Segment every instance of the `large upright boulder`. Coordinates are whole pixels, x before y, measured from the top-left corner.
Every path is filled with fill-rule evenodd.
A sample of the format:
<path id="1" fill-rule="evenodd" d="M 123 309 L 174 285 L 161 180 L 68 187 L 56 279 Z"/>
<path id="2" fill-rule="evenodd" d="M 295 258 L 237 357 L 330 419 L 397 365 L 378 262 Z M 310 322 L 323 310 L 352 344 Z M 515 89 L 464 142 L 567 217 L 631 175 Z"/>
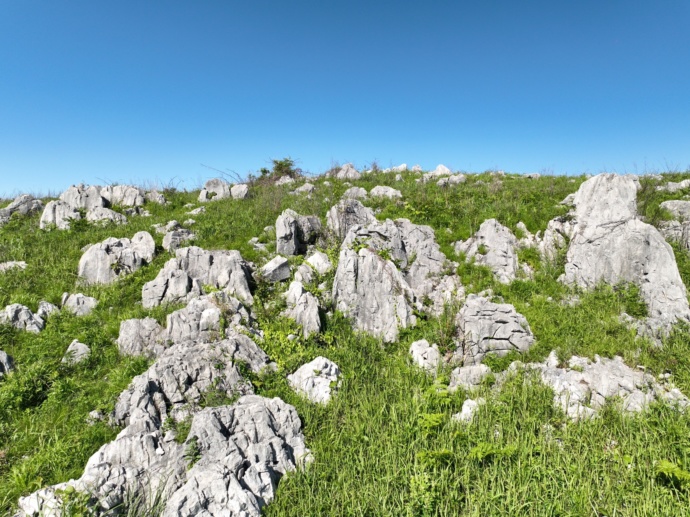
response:
<path id="1" fill-rule="evenodd" d="M 287 255 L 296 255 L 306 253 L 308 244 L 314 244 L 318 238 L 321 232 L 321 223 L 317 216 L 301 216 L 291 209 L 287 209 L 279 215 L 276 221 L 276 250 L 278 254 Z"/>
<path id="2" fill-rule="evenodd" d="M 81 220 L 81 213 L 75 208 L 63 201 L 59 200 L 55 200 L 47 203 L 40 219 L 39 225 L 42 230 L 54 225 L 58 229 L 64 230 L 70 228 L 70 224 L 72 220 Z"/>
<path id="3" fill-rule="evenodd" d="M 295 281 L 291 283 L 286 295 L 287 309 L 284 313 L 284 315 L 296 321 L 297 324 L 301 326 L 304 337 L 307 338 L 313 333 L 317 333 L 321 331 L 321 324 L 318 299 L 312 294 L 305 290 L 301 282 Z"/>
<path id="4" fill-rule="evenodd" d="M 456 253 L 465 255 L 467 261 L 473 260 L 476 264 L 489 267 L 498 281 L 502 283 L 507 284 L 515 280 L 518 270 L 518 258 L 517 253 L 518 241 L 512 231 L 501 224 L 495 219 L 488 219 L 483 222 L 476 233 L 466 241 L 458 241 L 454 246 Z"/>
<path id="5" fill-rule="evenodd" d="M 155 242 L 149 232 L 138 232 L 130 239 L 124 238 L 120 239 L 109 238 L 88 248 L 79 261 L 78 272 L 78 277 L 87 284 L 110 284 L 120 277 L 134 272 L 153 259 L 155 251 Z"/>
<path id="6" fill-rule="evenodd" d="M 144 205 L 146 197 L 145 191 L 139 188 L 127 185 L 111 185 L 105 187 L 100 190 L 100 195 L 106 200 L 109 205 L 116 205 L 126 207 L 140 207 Z"/>
<path id="7" fill-rule="evenodd" d="M 220 178 L 209 179 L 205 184 L 204 187 L 200 192 L 198 199 L 199 202 L 204 202 L 212 200 L 217 200 L 227 198 L 231 196 L 231 187 L 228 182 Z"/>
<path id="8" fill-rule="evenodd" d="M 329 210 L 327 216 L 327 227 L 336 238 L 341 241 L 345 238 L 350 228 L 356 225 L 365 226 L 376 221 L 375 213 L 371 209 L 362 205 L 362 203 L 354 199 L 343 199 Z"/>
<path id="9" fill-rule="evenodd" d="M 78 185 L 74 185 L 69 188 L 59 196 L 59 199 L 75 209 L 84 209 L 87 211 L 99 207 L 105 207 L 107 203 L 105 199 L 100 195 L 101 188 L 97 186 L 88 186 L 82 184 Z"/>
<path id="10" fill-rule="evenodd" d="M 576 227 L 567 253 L 564 279 L 566 283 L 575 284 L 589 289 L 602 282 L 612 284 L 631 282 L 639 285 L 642 298 L 647 304 L 649 315 L 646 324 L 653 335 L 667 333 L 676 321 L 690 321 L 690 309 L 688 305 L 686 289 L 680 276 L 673 251 L 656 228 L 639 220 L 636 213 L 636 196 L 639 183 L 635 177 L 610 174 L 601 174 L 584 182 L 574 197 Z"/>

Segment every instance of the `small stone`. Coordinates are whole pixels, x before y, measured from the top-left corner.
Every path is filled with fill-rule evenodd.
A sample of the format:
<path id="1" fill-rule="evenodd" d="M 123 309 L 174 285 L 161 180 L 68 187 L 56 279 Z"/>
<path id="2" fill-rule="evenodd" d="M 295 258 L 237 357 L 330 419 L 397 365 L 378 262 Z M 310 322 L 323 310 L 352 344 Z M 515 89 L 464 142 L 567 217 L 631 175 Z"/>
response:
<path id="1" fill-rule="evenodd" d="M 340 374 L 339 368 L 334 362 L 320 356 L 312 361 L 302 366 L 292 374 L 287 377 L 289 383 L 292 388 L 299 393 L 303 394 L 309 400 L 314 403 L 327 404 L 330 400 L 332 393 L 337 385 Z"/>
<path id="2" fill-rule="evenodd" d="M 63 357 L 61 362 L 64 364 L 75 365 L 86 360 L 90 355 L 90 348 L 86 345 L 82 343 L 77 340 L 73 340 L 67 349 L 65 354 Z"/>
<path id="3" fill-rule="evenodd" d="M 277 256 L 274 258 L 261 268 L 261 275 L 266 280 L 273 283 L 286 280 L 290 278 L 290 268 L 288 260 L 285 257 Z"/>
<path id="4" fill-rule="evenodd" d="M 77 316 L 83 316 L 87 315 L 98 305 L 98 301 L 95 298 L 86 296 L 81 293 L 73 294 L 63 293 L 61 304 L 62 308 L 68 310 Z"/>

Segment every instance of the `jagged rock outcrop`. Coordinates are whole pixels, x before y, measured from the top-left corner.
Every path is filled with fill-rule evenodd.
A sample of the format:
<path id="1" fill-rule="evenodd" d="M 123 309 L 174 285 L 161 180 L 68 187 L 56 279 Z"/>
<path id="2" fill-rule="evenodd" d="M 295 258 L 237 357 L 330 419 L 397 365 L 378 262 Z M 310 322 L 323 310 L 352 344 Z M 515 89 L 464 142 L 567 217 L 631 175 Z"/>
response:
<path id="1" fill-rule="evenodd" d="M 654 400 L 664 400 L 683 409 L 687 408 L 690 402 L 677 388 L 661 385 L 650 375 L 642 371 L 629 368 L 618 355 L 612 359 L 596 357 L 593 362 L 587 358 L 572 356 L 568 362 L 568 367 L 559 368 L 557 356 L 553 351 L 544 363 L 531 363 L 524 366 L 528 369 L 539 372 L 542 381 L 554 390 L 554 402 L 573 420 L 592 417 L 609 400 L 617 396 L 621 399 L 623 411 L 635 412 L 643 410 Z"/>
<path id="2" fill-rule="evenodd" d="M 285 255 L 293 255 L 304 254 L 307 250 L 307 246 L 316 242 L 321 233 L 321 223 L 317 216 L 302 216 L 290 209 L 287 209 L 277 218 L 275 227 L 276 239 L 276 252 Z"/>
<path id="3" fill-rule="evenodd" d="M 130 319 L 121 321 L 120 326 L 118 339 L 116 341 L 120 354 L 124 355 L 135 356 L 144 355 L 150 357 L 155 357 L 159 355 L 167 348 L 166 345 L 167 336 L 163 327 L 153 318 L 148 317 L 141 319 Z"/>
<path id="4" fill-rule="evenodd" d="M 346 163 L 336 172 L 332 176 L 340 180 L 357 180 L 361 178 L 361 175 L 351 163 Z"/>
<path id="5" fill-rule="evenodd" d="M 481 364 L 475 364 L 456 368 L 452 371 L 448 388 L 451 392 L 461 388 L 469 391 L 481 385 L 482 381 L 491 373 L 491 369 L 487 365 Z"/>
<path id="6" fill-rule="evenodd" d="M 58 229 L 65 230 L 70 228 L 70 224 L 72 220 L 81 220 L 81 213 L 64 201 L 57 200 L 48 202 L 42 214 L 39 225 L 42 230 L 54 225 Z"/>
<path id="7" fill-rule="evenodd" d="M 127 220 L 126 216 L 108 208 L 102 207 L 95 207 L 95 208 L 88 210 L 86 214 L 86 220 L 93 223 L 103 224 L 112 223 L 117 225 L 121 224 L 125 224 Z"/>
<path id="8" fill-rule="evenodd" d="M 303 395 L 310 401 L 315 403 L 326 404 L 330 401 L 332 395 L 337 388 L 340 375 L 340 369 L 334 362 L 324 357 L 319 356 L 312 361 L 303 365 L 292 374 L 287 376 L 288 383 L 297 392 Z"/>
<path id="9" fill-rule="evenodd" d="M 144 307 L 152 307 L 165 303 L 176 303 L 188 301 L 202 294 L 202 286 L 206 285 L 219 289 L 250 304 L 254 301 L 249 287 L 251 280 L 251 271 L 249 265 L 236 250 L 218 250 L 208 251 L 198 247 L 192 246 L 176 250 L 176 258 L 169 260 L 154 280 L 145 284 L 142 290 L 142 302 Z"/>
<path id="10" fill-rule="evenodd" d="M 456 317 L 457 336 L 457 346 L 453 360 L 467 366 L 481 363 L 487 354 L 493 354 L 501 357 L 513 351 L 522 353 L 527 351 L 534 342 L 534 338 L 526 318 L 515 310 L 511 304 L 497 304 L 481 296 L 470 294 Z"/>
<path id="11" fill-rule="evenodd" d="M 343 199 L 329 210 L 327 214 L 327 227 L 336 238 L 341 241 L 345 238 L 350 228 L 356 225 L 365 226 L 376 221 L 375 213 L 371 209 L 362 205 L 359 201 L 351 199 Z"/>
<path id="12" fill-rule="evenodd" d="M 293 319 L 302 329 L 303 336 L 307 338 L 313 333 L 319 333 L 322 329 L 318 299 L 312 294 L 305 290 L 301 282 L 297 281 L 293 281 L 285 295 L 288 309 L 282 313 L 287 317 Z"/>
<path id="13" fill-rule="evenodd" d="M 286 280 L 290 278 L 290 266 L 288 261 L 285 257 L 277 256 L 263 266 L 260 270 L 261 277 L 266 281 L 274 283 Z"/>
<path id="14" fill-rule="evenodd" d="M 310 255 L 305 261 L 310 266 L 320 275 L 325 275 L 331 270 L 333 266 L 328 256 L 324 253 L 320 251 L 316 251 Z"/>
<path id="15" fill-rule="evenodd" d="M 690 201 L 680 200 L 668 200 L 670 201 L 665 201 L 660 204 L 660 208 L 666 210 L 675 218 L 681 221 L 685 221 L 690 220 Z"/>
<path id="16" fill-rule="evenodd" d="M 434 170 L 426 173 L 422 175 L 421 179 L 424 184 L 430 181 L 437 180 L 445 176 L 452 176 L 452 171 L 442 164 L 439 164 Z"/>
<path id="17" fill-rule="evenodd" d="M 101 188 L 97 186 L 88 186 L 81 184 L 79 185 L 74 185 L 69 188 L 59 196 L 59 200 L 63 201 L 68 205 L 75 209 L 85 209 L 87 212 L 95 208 L 106 207 L 106 200 L 100 195 Z"/>
<path id="18" fill-rule="evenodd" d="M 355 199 L 366 199 L 368 195 L 366 189 L 360 187 L 354 186 L 349 188 L 343 193 L 342 198 Z"/>
<path id="19" fill-rule="evenodd" d="M 63 293 L 61 304 L 62 308 L 67 310 L 78 316 L 84 316 L 89 314 L 98 304 L 98 300 L 92 297 L 86 296 L 81 293 L 72 294 L 68 293 Z"/>
<path id="20" fill-rule="evenodd" d="M 507 228 L 494 219 L 488 219 L 483 222 L 476 233 L 466 241 L 459 241 L 454 244 L 455 252 L 465 254 L 467 261 L 473 261 L 477 264 L 489 267 L 498 281 L 505 284 L 512 282 L 517 276 L 519 270 L 517 253 L 518 241 L 514 234 Z"/>
<path id="21" fill-rule="evenodd" d="M 204 202 L 212 200 L 217 200 L 227 198 L 231 196 L 231 187 L 229 183 L 220 178 L 215 178 L 207 181 L 205 184 L 198 197 L 198 202 Z"/>
<path id="22" fill-rule="evenodd" d="M 162 242 L 162 246 L 166 251 L 173 252 L 184 245 L 187 241 L 195 239 L 196 236 L 191 230 L 180 228 L 167 232 L 164 237 Z"/>
<path id="23" fill-rule="evenodd" d="M 87 345 L 82 343 L 77 340 L 73 340 L 67 349 L 61 361 L 64 364 L 75 365 L 84 361 L 87 360 L 90 355 L 91 351 Z"/>
<path id="24" fill-rule="evenodd" d="M 39 317 L 44 321 L 46 321 L 50 315 L 54 313 L 59 312 L 59 308 L 55 305 L 49 302 L 45 301 L 40 301 L 38 307 L 36 314 Z"/>
<path id="25" fill-rule="evenodd" d="M 16 213 L 24 216 L 39 212 L 44 209 L 44 205 L 42 201 L 34 198 L 32 195 L 24 194 L 17 197 L 6 207 L 0 210 L 0 228 L 9 222 L 12 215 Z"/>
<path id="26" fill-rule="evenodd" d="M 638 186 L 637 177 L 601 174 L 586 181 L 581 185 L 574 198 L 576 227 L 567 252 L 564 281 L 589 289 L 602 282 L 615 285 L 625 281 L 639 285 L 642 298 L 647 304 L 649 315 L 645 323 L 651 335 L 666 334 L 676 321 L 690 321 L 690 309 L 688 305 L 686 289 L 681 279 L 672 249 L 657 229 L 636 218 L 636 198 Z"/>
<path id="27" fill-rule="evenodd" d="M 380 198 L 384 197 L 390 199 L 402 199 L 402 194 L 400 191 L 388 186 L 375 186 L 369 193 L 371 197 L 376 198 Z"/>
<path id="28" fill-rule="evenodd" d="M 78 276 L 85 284 L 110 284 L 122 276 L 132 273 L 152 261 L 155 253 L 155 242 L 150 234 L 142 231 L 135 234 L 131 240 L 126 238 L 109 238 L 97 244 L 90 246 L 80 259 L 78 267 Z"/>
<path id="29" fill-rule="evenodd" d="M 434 372 L 438 369 L 442 362 L 442 358 L 439 350 L 437 344 L 430 345 L 426 339 L 413 342 L 410 346 L 409 352 L 414 363 L 421 368 L 430 372 Z"/>
<path id="30" fill-rule="evenodd" d="M 14 363 L 12 357 L 5 352 L 0 349 L 0 378 L 12 371 L 14 368 Z"/>
<path id="31" fill-rule="evenodd" d="M 157 190 L 154 190 L 147 192 L 145 196 L 147 201 L 153 203 L 163 205 L 167 204 L 167 202 L 164 195 Z"/>
<path id="32" fill-rule="evenodd" d="M 125 207 L 140 207 L 144 205 L 146 197 L 145 196 L 145 192 L 141 189 L 133 186 L 125 185 L 110 185 L 100 189 L 100 195 L 106 200 L 109 205 L 115 205 Z"/>
<path id="33" fill-rule="evenodd" d="M 20 304 L 10 304 L 0 311 L 0 324 L 8 324 L 18 329 L 34 333 L 40 332 L 46 326 L 43 320 L 32 312 L 28 307 Z"/>
<path id="34" fill-rule="evenodd" d="M 690 221 L 685 221 L 681 222 L 677 221 L 661 221 L 658 228 L 660 232 L 667 241 L 673 242 L 677 242 L 681 248 L 687 251 L 690 251 Z"/>

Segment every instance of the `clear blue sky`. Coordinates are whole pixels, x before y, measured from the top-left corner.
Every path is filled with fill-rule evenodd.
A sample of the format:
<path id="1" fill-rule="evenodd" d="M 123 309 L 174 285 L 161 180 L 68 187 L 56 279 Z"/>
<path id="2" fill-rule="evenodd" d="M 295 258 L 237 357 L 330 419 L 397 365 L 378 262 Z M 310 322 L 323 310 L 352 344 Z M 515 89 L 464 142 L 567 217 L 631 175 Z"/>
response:
<path id="1" fill-rule="evenodd" d="M 293 157 L 304 170 L 320 174 L 335 162 L 365 166 L 375 160 L 382 166 L 419 163 L 429 169 L 442 162 L 453 169 L 475 171 L 497 168 L 512 172 L 596 173 L 604 170 L 638 172 L 690 168 L 690 0 L 478 1 L 186 1 L 0 0 L 0 193 L 61 191 L 73 183 L 172 181 L 181 188 L 193 188 L 215 174 L 200 164 L 247 174 L 269 164 L 271 158 Z"/>

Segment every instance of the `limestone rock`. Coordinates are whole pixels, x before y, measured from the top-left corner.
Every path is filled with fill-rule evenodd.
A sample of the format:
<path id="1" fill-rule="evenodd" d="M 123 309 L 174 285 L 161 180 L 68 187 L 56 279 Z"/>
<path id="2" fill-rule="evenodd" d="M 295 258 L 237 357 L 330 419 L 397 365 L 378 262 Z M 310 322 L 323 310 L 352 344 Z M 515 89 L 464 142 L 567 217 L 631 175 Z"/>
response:
<path id="1" fill-rule="evenodd" d="M 0 349 L 0 378 L 12 371 L 14 369 L 14 365 L 12 357 L 5 352 Z"/>
<path id="2" fill-rule="evenodd" d="M 512 351 L 523 353 L 527 351 L 534 342 L 534 337 L 524 316 L 516 311 L 512 305 L 494 303 L 483 297 L 470 293 L 458 314 L 456 320 L 458 331 L 458 346 L 453 359 L 466 365 L 480 364 L 487 354 L 493 354 L 501 357 Z"/>
<path id="3" fill-rule="evenodd" d="M 347 163 L 338 170 L 335 174 L 334 178 L 341 180 L 357 180 L 361 178 L 361 175 L 355 168 L 352 163 Z"/>
<path id="4" fill-rule="evenodd" d="M 285 175 L 278 179 L 275 183 L 276 186 L 280 186 L 288 184 L 293 184 L 295 181 L 295 179 L 287 175 Z"/>
<path id="5" fill-rule="evenodd" d="M 295 189 L 294 193 L 299 194 L 310 194 L 314 192 L 315 191 L 315 187 L 313 184 L 309 183 L 305 183 L 305 184 Z"/>
<path id="6" fill-rule="evenodd" d="M 0 273 L 2 273 L 14 269 L 22 269 L 22 270 L 26 269 L 27 265 L 26 261 L 9 261 L 0 263 Z"/>
<path id="7" fill-rule="evenodd" d="M 9 222 L 10 219 L 13 214 L 17 213 L 23 216 L 31 215 L 44 209 L 44 205 L 42 201 L 34 198 L 32 195 L 24 194 L 17 197 L 6 207 L 0 210 L 0 228 Z"/>
<path id="8" fill-rule="evenodd" d="M 690 201 L 678 200 L 668 200 L 670 201 L 665 201 L 660 204 L 661 208 L 669 212 L 677 219 L 681 221 L 685 221 L 690 220 Z"/>
<path id="9" fill-rule="evenodd" d="M 123 207 L 140 207 L 144 205 L 145 199 L 145 194 L 143 190 L 139 188 L 127 185 L 111 185 L 100 189 L 100 195 L 106 200 L 109 205 L 115 205 Z"/>
<path id="10" fill-rule="evenodd" d="M 481 385 L 482 380 L 491 373 L 491 369 L 487 366 L 483 364 L 476 364 L 456 368 L 451 373 L 450 382 L 448 388 L 451 391 L 456 391 L 459 387 L 468 391 Z"/>
<path id="11" fill-rule="evenodd" d="M 346 190 L 343 194 L 342 198 L 353 199 L 366 199 L 368 195 L 366 189 L 360 187 L 351 187 Z"/>
<path id="12" fill-rule="evenodd" d="M 319 312 L 319 304 L 317 298 L 312 294 L 304 289 L 302 283 L 298 281 L 293 281 L 290 286 L 286 294 L 286 299 L 288 308 L 284 313 L 285 316 L 294 320 L 301 326 L 304 338 L 308 338 L 313 333 L 319 333 L 322 329 L 321 320 Z"/>
<path id="13" fill-rule="evenodd" d="M 113 223 L 118 225 L 121 224 L 125 224 L 127 220 L 126 216 L 108 208 L 101 207 L 97 207 L 87 211 L 86 218 L 89 222 L 102 224 Z"/>
<path id="14" fill-rule="evenodd" d="M 400 191 L 387 186 L 375 186 L 370 192 L 371 197 L 378 198 L 384 197 L 390 199 L 401 199 L 402 195 Z"/>
<path id="15" fill-rule="evenodd" d="M 147 192 L 145 197 L 148 202 L 154 203 L 162 205 L 165 205 L 167 202 L 163 194 L 156 190 L 151 191 Z"/>
<path id="16" fill-rule="evenodd" d="M 83 316 L 87 315 L 98 305 L 98 301 L 95 298 L 86 296 L 81 293 L 73 294 L 67 293 L 63 293 L 61 304 L 62 308 L 68 310 L 77 316 Z"/>
<path id="17" fill-rule="evenodd" d="M 421 368 L 434 373 L 442 363 L 442 358 L 437 345 L 430 345 L 426 338 L 412 343 L 409 349 L 409 353 L 411 356 L 414 363 Z"/>
<path id="18" fill-rule="evenodd" d="M 59 312 L 59 308 L 53 304 L 49 302 L 45 301 L 40 301 L 38 306 L 38 310 L 35 314 L 45 322 L 52 313 Z"/>
<path id="19" fill-rule="evenodd" d="M 155 319 L 148 317 L 143 319 L 135 319 L 123 320 L 120 324 L 119 335 L 116 341 L 120 354 L 124 355 L 133 356 L 145 355 L 149 357 L 155 357 L 161 354 L 166 347 L 165 342 L 166 337 L 164 329 L 158 323 Z"/>
<path id="20" fill-rule="evenodd" d="M 665 185 L 657 186 L 657 190 L 661 191 L 674 192 L 685 189 L 690 188 L 690 179 L 687 179 L 680 182 L 669 182 Z"/>
<path id="21" fill-rule="evenodd" d="M 444 176 L 452 176 L 452 171 L 445 166 L 440 163 L 434 170 L 422 175 L 422 182 L 426 183 L 430 181 L 437 180 Z"/>
<path id="22" fill-rule="evenodd" d="M 467 424 L 472 422 L 476 413 L 481 405 L 485 403 L 485 399 L 481 398 L 475 399 L 466 399 L 463 403 L 463 405 L 460 413 L 455 414 L 451 417 L 453 421 L 460 423 Z"/>
<path id="23" fill-rule="evenodd" d="M 277 219 L 275 228 L 276 238 L 276 249 L 277 253 L 287 255 L 296 255 L 305 253 L 308 245 L 315 243 L 321 232 L 321 223 L 317 216 L 302 216 L 290 209 L 286 209 Z"/>
<path id="24" fill-rule="evenodd" d="M 305 261 L 307 263 L 320 275 L 324 275 L 328 273 L 333 267 L 328 255 L 320 251 L 316 251 L 310 255 Z"/>
<path id="25" fill-rule="evenodd" d="M 166 233 L 163 239 L 162 246 L 166 251 L 173 252 L 184 245 L 187 241 L 195 239 L 196 235 L 188 229 L 180 228 Z"/>
<path id="26" fill-rule="evenodd" d="M 327 216 L 327 228 L 334 234 L 338 240 L 342 241 L 346 236 L 350 228 L 356 225 L 365 226 L 376 221 L 376 217 L 371 209 L 362 205 L 359 201 L 350 199 L 343 199 L 329 210 Z"/>
<path id="27" fill-rule="evenodd" d="M 62 230 L 69 229 L 71 220 L 81 220 L 81 215 L 78 210 L 74 208 L 67 203 L 59 200 L 55 201 L 50 201 L 46 206 L 42 214 L 39 224 L 41 229 L 45 229 L 52 225 Z"/>
<path id="28" fill-rule="evenodd" d="M 97 186 L 88 186 L 81 184 L 79 185 L 73 185 L 59 196 L 59 199 L 74 209 L 84 209 L 87 211 L 97 208 L 106 207 L 106 200 L 101 196 L 100 192 L 101 188 Z"/>
<path id="29" fill-rule="evenodd" d="M 4 310 L 0 311 L 0 324 L 8 324 L 18 329 L 34 333 L 37 333 L 44 329 L 45 324 L 43 320 L 32 312 L 28 307 L 20 304 L 12 304 L 5 307 Z"/>
<path id="30" fill-rule="evenodd" d="M 231 187 L 230 192 L 233 199 L 246 199 L 249 193 L 249 189 L 248 185 L 244 184 L 238 184 Z"/>
<path id="31" fill-rule="evenodd" d="M 456 243 L 454 248 L 456 252 L 465 254 L 467 262 L 473 260 L 477 264 L 489 267 L 498 281 L 502 283 L 507 284 L 515 280 L 518 270 L 518 262 L 517 251 L 518 241 L 511 231 L 494 219 L 488 219 L 481 224 L 478 231 L 467 241 Z"/>
<path id="32" fill-rule="evenodd" d="M 462 174 L 453 174 L 449 176 L 442 177 L 437 181 L 437 185 L 440 187 L 453 186 L 458 185 L 466 181 L 466 176 Z"/>
<path id="33" fill-rule="evenodd" d="M 204 202 L 212 200 L 217 200 L 227 198 L 231 196 L 231 191 L 230 184 L 221 178 L 216 178 L 208 180 L 205 184 L 204 187 L 200 192 L 198 199 L 199 202 Z"/>
<path id="34" fill-rule="evenodd" d="M 611 398 L 620 397 L 623 411 L 637 412 L 645 409 L 653 400 L 664 400 L 683 409 L 687 408 L 690 402 L 678 389 L 661 385 L 655 381 L 654 377 L 641 371 L 632 369 L 623 362 L 622 358 L 617 356 L 612 359 L 601 358 L 595 355 L 594 363 L 586 358 L 574 356 L 570 359 L 568 368 L 559 368 L 556 361 L 548 360 L 544 363 L 529 363 L 525 368 L 538 371 L 543 382 L 554 390 L 554 403 L 562 408 L 571 419 L 590 418 Z"/>
<path id="35" fill-rule="evenodd" d="M 662 221 L 659 226 L 659 230 L 662 235 L 667 241 L 676 242 L 686 251 L 690 251 L 690 221 L 683 221 L 682 223 L 677 221 Z"/>
<path id="36" fill-rule="evenodd" d="M 164 303 L 178 303 L 188 301 L 193 298 L 201 295 L 201 284 L 198 279 L 193 278 L 185 271 L 180 268 L 178 259 L 170 259 L 159 272 L 155 279 L 145 284 L 142 290 L 142 304 L 144 308 L 151 308 Z"/>
<path id="37" fill-rule="evenodd" d="M 340 375 L 340 369 L 335 363 L 326 358 L 320 356 L 312 361 L 302 366 L 292 374 L 288 375 L 287 379 L 291 387 L 297 392 L 304 395 L 311 402 L 324 404 L 328 403 L 334 390 L 333 385 L 338 383 Z"/>
<path id="38" fill-rule="evenodd" d="M 295 281 L 301 282 L 303 284 L 311 284 L 315 279 L 314 271 L 307 263 L 303 263 L 298 266 L 294 276 Z"/>
<path id="39" fill-rule="evenodd" d="M 289 279 L 290 277 L 290 267 L 287 259 L 281 256 L 277 256 L 261 268 L 261 276 L 266 280 L 273 283 Z"/>
<path id="40" fill-rule="evenodd" d="M 110 284 L 122 276 L 130 274 L 152 261 L 155 253 L 155 242 L 149 232 L 138 232 L 130 239 L 124 238 L 120 239 L 109 238 L 97 244 L 90 246 L 80 259 L 78 269 L 78 276 L 85 284 Z"/>
<path id="41" fill-rule="evenodd" d="M 577 226 L 567 252 L 564 281 L 589 289 L 601 282 L 615 285 L 624 282 L 633 282 L 640 287 L 641 295 L 648 307 L 649 317 L 645 323 L 651 336 L 666 334 L 676 321 L 690 321 L 690 309 L 688 305 L 686 289 L 681 279 L 672 249 L 656 228 L 642 222 L 636 218 L 636 198 L 638 183 L 636 178 L 611 174 L 601 174 L 584 182 L 576 194 L 574 201 Z"/>
<path id="42" fill-rule="evenodd" d="M 206 213 L 206 207 L 202 206 L 197 208 L 196 208 L 185 213 L 188 215 L 197 215 Z"/>
<path id="43" fill-rule="evenodd" d="M 75 365 L 84 361 L 87 360 L 90 355 L 91 351 L 89 347 L 82 343 L 77 340 L 73 340 L 67 349 L 65 354 L 63 357 L 61 362 L 64 364 Z"/>

